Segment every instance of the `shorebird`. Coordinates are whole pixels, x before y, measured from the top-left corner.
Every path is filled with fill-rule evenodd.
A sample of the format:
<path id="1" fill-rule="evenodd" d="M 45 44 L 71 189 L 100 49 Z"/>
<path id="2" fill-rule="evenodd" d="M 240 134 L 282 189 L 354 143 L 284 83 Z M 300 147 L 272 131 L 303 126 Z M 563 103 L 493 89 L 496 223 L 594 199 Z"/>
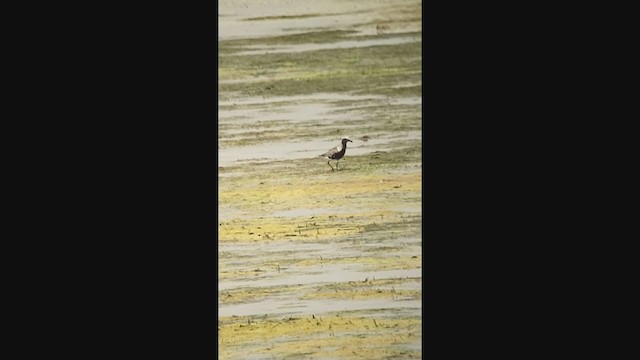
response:
<path id="1" fill-rule="evenodd" d="M 340 159 L 345 155 L 346 150 L 347 146 L 347 142 L 353 142 L 347 137 L 341 139 L 341 144 L 331 149 L 318 157 L 324 157 L 328 159 L 328 164 L 332 169 L 332 171 L 335 171 L 333 167 L 331 166 L 330 161 L 333 160 L 337 160 L 336 167 L 339 170 L 338 164 Z"/>

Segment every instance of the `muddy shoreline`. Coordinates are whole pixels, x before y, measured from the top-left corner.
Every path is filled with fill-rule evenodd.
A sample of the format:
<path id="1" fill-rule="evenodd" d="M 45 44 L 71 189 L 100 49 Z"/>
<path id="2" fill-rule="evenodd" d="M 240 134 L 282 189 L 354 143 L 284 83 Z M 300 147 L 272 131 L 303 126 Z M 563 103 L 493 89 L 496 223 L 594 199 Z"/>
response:
<path id="1" fill-rule="evenodd" d="M 219 359 L 326 358 L 355 359 L 421 358 L 422 244 L 422 133 L 420 1 L 328 1 L 312 7 L 306 2 L 283 0 L 251 0 L 247 1 L 221 1 L 219 9 L 219 144 L 218 265 Z M 344 135 L 352 139 L 338 171 L 333 171 L 319 155 L 337 144 Z"/>

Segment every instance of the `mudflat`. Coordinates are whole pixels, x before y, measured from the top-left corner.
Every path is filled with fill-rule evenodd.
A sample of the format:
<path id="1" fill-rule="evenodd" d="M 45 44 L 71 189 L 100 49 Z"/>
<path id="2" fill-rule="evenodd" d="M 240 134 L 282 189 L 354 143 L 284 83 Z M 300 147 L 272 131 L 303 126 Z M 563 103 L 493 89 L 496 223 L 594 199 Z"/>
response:
<path id="1" fill-rule="evenodd" d="M 417 1 L 360 1 L 225 0 L 219 2 L 219 121 L 219 167 L 218 342 L 220 359 L 408 359 L 421 357 L 422 286 L 422 82 L 421 3 Z M 319 155 L 339 144 L 344 135 L 352 140 L 336 172 Z"/>

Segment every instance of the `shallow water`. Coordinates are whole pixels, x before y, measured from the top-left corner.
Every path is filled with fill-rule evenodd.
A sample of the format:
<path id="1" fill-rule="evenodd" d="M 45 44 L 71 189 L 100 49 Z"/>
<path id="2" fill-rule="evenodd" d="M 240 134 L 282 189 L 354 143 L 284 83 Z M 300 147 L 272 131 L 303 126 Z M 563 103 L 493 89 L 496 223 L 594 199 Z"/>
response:
<path id="1" fill-rule="evenodd" d="M 380 18 L 379 13 L 400 7 L 414 5 L 416 1 L 398 0 L 326 0 L 319 2 L 280 0 L 223 0 L 218 3 L 219 21 L 218 30 L 218 39 L 234 39 L 252 37 L 264 37 L 307 32 L 311 29 L 316 30 L 333 29 L 341 27 L 348 27 L 355 28 L 366 34 L 376 34 L 376 26 L 368 24 Z M 301 18 L 285 18 L 299 15 L 317 15 Z M 251 20 L 249 19 L 264 18 L 264 20 Z"/>
<path id="2" fill-rule="evenodd" d="M 304 301 L 285 299 L 271 299 L 257 303 L 223 306 L 219 307 L 218 312 L 219 316 L 237 316 L 260 315 L 281 315 L 318 313 L 340 311 L 364 310 L 377 309 L 390 309 L 405 308 L 412 311 L 412 313 L 419 313 L 421 306 L 421 300 L 397 300 L 393 301 L 385 300 L 350 300 L 346 301 L 326 300 L 312 300 Z"/>
<path id="3" fill-rule="evenodd" d="M 375 46 L 391 45 L 415 42 L 421 40 L 420 38 L 412 37 L 395 37 L 397 38 L 383 39 L 359 40 L 342 41 L 326 44 L 302 44 L 274 47 L 264 46 L 260 46 L 256 49 L 238 52 L 232 55 L 254 55 L 282 53 L 292 53 L 310 51 L 333 49 L 338 49 L 364 47 Z"/>
<path id="4" fill-rule="evenodd" d="M 245 146 L 228 147 L 219 149 L 218 154 L 218 162 L 219 166 L 224 167 L 235 165 L 242 162 L 269 162 L 279 160 L 283 160 L 308 159 L 313 160 L 319 168 L 323 161 L 326 165 L 327 160 L 318 156 L 339 144 L 339 139 L 333 143 L 326 140 L 297 140 L 293 139 L 287 141 L 256 144 Z M 348 144 L 343 164 L 349 156 L 360 155 L 380 151 L 388 150 L 392 147 L 387 146 L 394 141 L 419 139 L 421 136 L 421 132 L 415 131 L 409 131 L 387 136 L 381 136 L 369 138 L 366 142 L 357 140 Z M 335 162 L 332 162 L 332 166 L 335 166 Z"/>
<path id="5" fill-rule="evenodd" d="M 422 277 L 421 269 L 378 271 L 368 271 L 352 265 L 330 265 L 309 266 L 302 274 L 298 274 L 299 270 L 295 269 L 283 270 L 279 272 L 273 271 L 250 280 L 240 281 L 227 281 L 219 284 L 218 289 L 222 291 L 234 288 L 239 288 L 256 286 L 267 287 L 274 286 L 303 285 L 352 281 L 363 281 L 367 279 L 375 280 L 401 278 L 409 278 Z M 256 309 L 257 313 L 261 312 L 261 307 L 257 306 Z"/>
<path id="6" fill-rule="evenodd" d="M 420 148 L 422 99 L 415 95 L 421 85 L 413 75 L 420 70 L 398 68 L 398 81 L 378 83 L 376 92 L 330 90 L 303 95 L 294 91 L 284 96 L 255 96 L 252 86 L 263 88 L 275 80 L 299 81 L 298 75 L 313 86 L 313 76 L 324 76 L 324 68 L 305 78 L 305 64 L 286 63 L 286 72 L 260 58 L 265 53 L 305 53 L 312 50 L 330 51 L 369 47 L 393 53 L 394 46 L 415 49 L 421 39 L 412 35 L 419 31 L 419 2 L 408 0 L 332 0 L 316 3 L 285 0 L 224 0 L 219 5 L 219 41 L 231 39 L 255 39 L 235 54 L 262 66 L 222 69 L 220 83 L 230 90 L 219 94 L 219 197 L 219 264 L 218 295 L 219 331 L 229 335 L 218 339 L 221 359 L 319 358 L 363 359 L 392 358 L 419 358 L 421 333 L 415 327 L 421 315 L 422 254 L 421 223 L 421 159 L 416 155 Z M 342 37 L 321 42 L 269 45 L 260 42 L 260 38 L 320 30 L 350 30 L 355 38 Z M 336 146 L 344 135 L 353 140 L 340 164 L 341 171 L 332 172 L 319 155 Z M 307 317 L 325 330 L 314 332 L 287 316 Z M 357 36 L 381 34 L 380 29 L 397 35 L 357 41 Z M 332 331 L 329 323 L 319 323 L 331 315 L 342 319 Z M 357 68 L 344 70 L 344 76 L 367 76 Z M 362 317 L 396 322 L 379 326 Z M 359 51 L 363 62 L 372 62 L 367 52 Z M 261 322 L 255 326 L 243 317 L 259 318 Z M 272 334 L 271 327 L 282 327 L 284 332 Z M 321 340 L 326 344 L 321 350 L 314 345 Z"/>

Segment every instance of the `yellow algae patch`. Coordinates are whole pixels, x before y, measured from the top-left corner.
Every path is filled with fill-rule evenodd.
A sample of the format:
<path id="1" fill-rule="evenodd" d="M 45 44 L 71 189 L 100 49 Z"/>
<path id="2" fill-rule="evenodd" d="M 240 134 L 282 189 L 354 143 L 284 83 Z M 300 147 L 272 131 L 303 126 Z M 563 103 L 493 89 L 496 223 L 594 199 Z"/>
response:
<path id="1" fill-rule="evenodd" d="M 379 299 L 383 298 L 397 300 L 395 299 L 410 300 L 419 300 L 422 298 L 422 294 L 421 290 L 404 290 L 382 289 L 352 289 L 341 291 L 337 286 L 334 290 L 327 289 L 311 294 L 305 295 L 302 299 L 306 300 L 311 299 L 348 299 L 352 300 L 375 299 Z"/>
<path id="2" fill-rule="evenodd" d="M 269 218 L 255 218 L 223 222 L 219 225 L 218 232 L 220 241 L 248 241 L 305 238 L 321 238 L 350 235 L 362 232 L 363 227 L 345 222 L 336 222 L 326 216 L 324 217 L 318 217 L 312 221 L 307 217 L 289 218 L 281 218 L 277 217 Z"/>
<path id="3" fill-rule="evenodd" d="M 381 210 L 377 212 L 357 213 L 342 215 L 321 215 L 301 217 L 264 217 L 241 219 L 236 219 L 220 222 L 218 228 L 219 241 L 246 241 L 294 239 L 323 239 L 358 234 L 374 229 L 379 230 L 396 227 L 400 224 L 409 225 L 414 219 L 405 216 L 400 212 L 385 211 Z"/>
<path id="4" fill-rule="evenodd" d="M 340 264 L 344 263 L 349 264 L 354 264 L 371 265 L 370 269 L 383 270 L 416 269 L 423 267 L 422 266 L 422 257 L 417 255 L 411 256 L 389 256 L 379 255 L 368 257 L 364 256 L 350 257 L 343 257 L 325 258 L 321 259 L 313 258 L 297 260 L 294 265 L 301 266 L 308 266 L 322 264 Z"/>
<path id="5" fill-rule="evenodd" d="M 405 284 L 421 282 L 421 278 L 398 278 L 388 279 L 344 282 L 322 285 L 287 285 L 263 287 L 238 288 L 219 291 L 218 300 L 219 304 L 232 304 L 254 302 L 278 295 L 286 295 L 290 298 L 299 297 L 300 300 L 325 299 L 354 299 L 359 300 L 372 299 L 411 300 L 418 300 L 422 298 L 422 289 L 399 289 Z"/>
<path id="6" fill-rule="evenodd" d="M 218 277 L 218 281 L 225 280 L 240 278 L 245 278 L 253 276 L 257 276 L 261 273 L 266 271 L 259 268 L 254 269 L 232 270 L 226 270 L 226 265 L 225 267 L 221 261 L 219 264 Z"/>
<path id="7" fill-rule="evenodd" d="M 304 238 L 314 238 L 350 235 L 363 232 L 366 226 L 373 223 L 384 224 L 384 221 L 391 222 L 395 220 L 402 219 L 399 214 L 381 211 L 376 213 L 364 213 L 340 216 L 332 215 L 319 215 L 311 217 L 264 217 L 224 221 L 219 224 L 218 231 L 220 241 L 233 240 L 255 240 L 293 238 L 299 237 Z"/>
<path id="8" fill-rule="evenodd" d="M 333 315 L 314 315 L 297 318 L 274 319 L 254 319 L 246 317 L 221 318 L 219 322 L 218 341 L 220 359 L 242 359 L 251 356 L 272 356 L 276 358 L 296 355 L 307 355 L 316 358 L 363 359 L 379 359 L 400 356 L 407 359 L 420 358 L 421 351 L 414 348 L 421 340 L 421 321 L 419 317 L 390 318 L 374 317 L 363 317 L 348 315 L 337 316 Z"/>
<path id="9" fill-rule="evenodd" d="M 271 296 L 287 293 L 294 293 L 301 290 L 304 286 L 302 285 L 291 285 L 287 286 L 259 287 L 232 289 L 221 292 L 218 297 L 219 304 L 230 304 L 251 302 Z"/>
<path id="10" fill-rule="evenodd" d="M 303 296 L 304 300 L 315 299 L 355 299 L 359 300 L 368 299 L 381 298 L 409 300 L 418 300 L 422 298 L 422 289 L 413 290 L 399 289 L 395 290 L 394 285 L 399 287 L 404 284 L 412 282 L 421 282 L 421 278 L 397 278 L 395 279 L 389 279 L 357 281 L 353 281 L 324 285 L 311 292 Z"/>
<path id="11" fill-rule="evenodd" d="M 273 204 L 286 208 L 306 207 L 304 208 L 322 207 L 344 196 L 354 196 L 362 194 L 373 197 L 377 194 L 391 191 L 395 192 L 416 193 L 421 191 L 421 172 L 412 174 L 398 175 L 392 178 L 376 176 L 341 178 L 340 186 L 336 186 L 333 178 L 327 178 L 323 180 L 307 181 L 303 184 L 266 184 L 258 186 L 247 184 L 243 186 L 235 184 L 232 188 L 226 188 L 220 184 L 219 199 L 220 204 L 232 204 L 236 206 L 244 206 L 252 208 L 257 213 L 268 213 L 273 209 Z M 383 210 L 386 204 L 379 204 Z"/>
<path id="12" fill-rule="evenodd" d="M 397 278 L 375 279 L 368 279 L 361 281 L 350 281 L 339 286 L 347 286 L 351 288 L 357 288 L 385 286 L 395 285 L 399 285 L 414 282 L 421 282 L 423 278 L 419 277 L 403 277 L 401 278 Z"/>

